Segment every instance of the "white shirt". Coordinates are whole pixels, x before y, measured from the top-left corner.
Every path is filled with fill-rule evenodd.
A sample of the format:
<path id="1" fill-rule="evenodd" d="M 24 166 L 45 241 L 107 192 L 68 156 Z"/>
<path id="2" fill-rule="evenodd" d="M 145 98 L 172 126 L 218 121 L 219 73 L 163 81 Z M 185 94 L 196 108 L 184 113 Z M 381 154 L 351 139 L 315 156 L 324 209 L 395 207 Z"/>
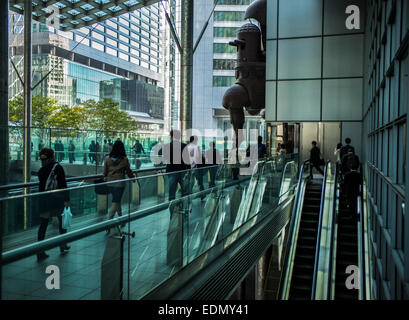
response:
<path id="1" fill-rule="evenodd" d="M 202 155 L 200 147 L 195 144 L 191 143 L 187 146 L 188 150 L 190 162 L 190 165 L 192 169 L 197 167 L 197 164 L 201 164 L 202 162 Z"/>

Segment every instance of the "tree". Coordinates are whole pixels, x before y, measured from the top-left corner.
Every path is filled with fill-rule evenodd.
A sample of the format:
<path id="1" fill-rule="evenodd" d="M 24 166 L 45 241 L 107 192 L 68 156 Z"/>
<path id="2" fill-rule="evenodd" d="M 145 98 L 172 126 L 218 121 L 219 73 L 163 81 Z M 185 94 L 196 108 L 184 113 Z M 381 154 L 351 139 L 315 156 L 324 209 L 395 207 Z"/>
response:
<path id="1" fill-rule="evenodd" d="M 105 133 L 116 132 L 126 132 L 136 130 L 137 126 L 137 121 L 136 121 L 124 111 L 119 109 L 119 104 L 111 99 L 104 99 L 97 102 L 90 100 L 85 102 L 83 106 L 88 112 L 90 116 L 89 124 L 91 128 Z"/>
<path id="2" fill-rule="evenodd" d="M 32 97 L 32 126 L 37 127 L 46 128 L 52 126 L 52 118 L 49 117 L 59 108 L 57 104 L 58 100 L 48 97 L 46 97 L 39 95 Z M 23 125 L 23 116 L 24 104 L 23 95 L 19 95 L 14 99 L 9 102 L 9 106 L 10 122 L 12 125 L 21 126 Z"/>
<path id="3" fill-rule="evenodd" d="M 53 126 L 52 119 L 51 115 L 58 110 L 57 100 L 49 97 L 46 97 L 39 95 L 32 97 L 32 113 L 31 126 L 37 128 L 33 130 L 34 134 L 42 140 L 46 140 L 48 135 L 49 130 L 46 129 Z M 9 102 L 9 118 L 10 124 L 19 127 L 23 126 L 23 119 L 24 101 L 22 93 L 14 99 Z"/>

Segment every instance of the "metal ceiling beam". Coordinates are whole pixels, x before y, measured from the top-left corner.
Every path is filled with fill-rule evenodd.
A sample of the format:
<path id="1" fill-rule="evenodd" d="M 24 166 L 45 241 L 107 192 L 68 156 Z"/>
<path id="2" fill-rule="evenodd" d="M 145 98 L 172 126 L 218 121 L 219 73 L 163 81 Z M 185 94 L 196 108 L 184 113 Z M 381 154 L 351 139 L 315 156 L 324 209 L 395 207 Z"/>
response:
<path id="1" fill-rule="evenodd" d="M 33 20 L 44 23 L 49 16 L 43 9 L 48 8 L 57 3 L 61 3 L 66 6 L 60 9 L 60 15 L 66 16 L 65 18 L 59 19 L 59 25 L 58 29 L 62 31 L 68 31 L 91 25 L 95 23 L 104 21 L 118 16 L 159 2 L 159 0 L 150 0 L 140 1 L 133 5 L 129 6 L 124 3 L 130 0 L 114 0 L 107 3 L 97 3 L 92 0 L 82 0 L 75 3 L 71 3 L 65 0 L 49 0 L 46 2 L 40 2 L 32 7 L 33 13 Z M 24 1 L 20 0 L 10 0 L 10 10 L 14 11 L 20 14 L 24 14 L 24 8 L 23 10 Z M 87 4 L 91 5 L 95 8 L 88 10 L 80 8 Z M 113 12 L 108 9 L 114 6 L 122 8 L 120 10 Z M 68 13 L 71 10 L 77 10 L 79 13 L 75 15 Z M 104 12 L 107 14 L 103 16 L 96 16 L 97 12 Z M 91 20 L 86 21 L 80 18 L 88 17 L 87 16 L 91 18 Z M 71 23 L 76 20 L 78 24 Z"/>

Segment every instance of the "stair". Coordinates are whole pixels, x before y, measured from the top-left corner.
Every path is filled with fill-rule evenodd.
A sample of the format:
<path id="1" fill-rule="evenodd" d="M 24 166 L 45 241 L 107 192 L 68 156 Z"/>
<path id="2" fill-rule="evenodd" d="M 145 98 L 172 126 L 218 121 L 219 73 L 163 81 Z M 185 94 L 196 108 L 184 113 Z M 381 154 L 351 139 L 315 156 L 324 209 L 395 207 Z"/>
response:
<path id="1" fill-rule="evenodd" d="M 315 255 L 318 227 L 318 223 L 320 207 L 322 183 L 317 183 L 315 179 L 313 183 L 310 181 L 307 185 L 304 198 L 303 209 L 301 214 L 301 218 L 295 256 L 289 296 L 289 300 L 309 300 L 311 297 Z"/>

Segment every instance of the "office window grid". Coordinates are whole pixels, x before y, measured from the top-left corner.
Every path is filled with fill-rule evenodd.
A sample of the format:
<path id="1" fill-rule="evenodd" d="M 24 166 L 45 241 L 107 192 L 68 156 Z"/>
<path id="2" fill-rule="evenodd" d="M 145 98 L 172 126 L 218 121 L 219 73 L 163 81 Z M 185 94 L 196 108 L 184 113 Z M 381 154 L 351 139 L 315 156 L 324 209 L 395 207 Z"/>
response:
<path id="1" fill-rule="evenodd" d="M 137 61 L 140 64 L 156 72 L 159 72 L 160 49 L 159 44 L 159 27 L 160 23 L 159 10 L 154 6 L 145 10 L 140 9 L 131 13 L 107 20 L 96 27 L 88 39 L 83 40 L 81 44 L 90 45 L 99 49 L 124 60 L 133 62 Z M 84 37 L 88 36 L 89 32 L 92 27 L 84 27 L 74 31 L 76 41 L 80 41 Z M 146 55 L 135 54 L 135 51 L 144 51 Z"/>
<path id="2" fill-rule="evenodd" d="M 377 281 L 375 293 L 378 298 L 403 299 L 409 296 L 408 282 L 409 278 L 408 270 L 409 266 L 409 261 L 403 257 L 408 257 L 409 251 L 407 240 L 409 231 L 405 229 L 405 217 L 404 206 L 405 202 L 407 128 L 408 92 L 408 25 L 405 21 L 409 16 L 409 5 L 407 0 L 386 1 L 370 0 L 367 4 L 366 46 L 365 55 L 365 94 L 363 125 L 367 139 L 364 166 L 365 177 L 368 193 L 368 205 L 370 224 L 370 236 L 372 244 L 373 270 L 372 278 Z"/>

